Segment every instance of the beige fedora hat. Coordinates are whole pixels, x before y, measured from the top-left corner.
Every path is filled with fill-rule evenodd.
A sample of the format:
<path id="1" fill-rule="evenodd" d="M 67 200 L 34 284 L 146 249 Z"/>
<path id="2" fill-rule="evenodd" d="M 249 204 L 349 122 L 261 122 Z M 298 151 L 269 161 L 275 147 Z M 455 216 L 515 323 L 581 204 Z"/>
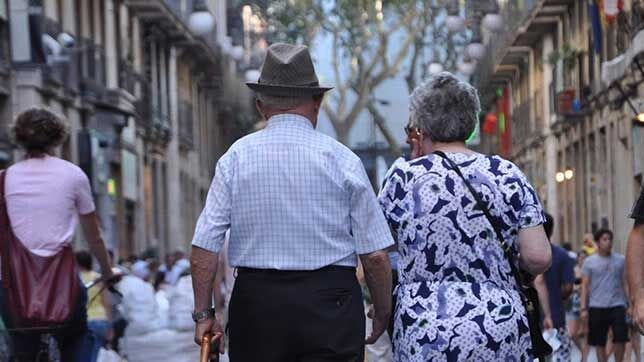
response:
<path id="1" fill-rule="evenodd" d="M 260 77 L 257 82 L 247 82 L 246 85 L 251 89 L 256 92 L 268 95 L 279 96 L 293 96 L 314 95 L 323 93 L 332 89 L 332 87 L 320 87 L 308 49 L 306 46 L 281 43 L 275 43 L 268 48 L 265 59 L 262 65 Z"/>

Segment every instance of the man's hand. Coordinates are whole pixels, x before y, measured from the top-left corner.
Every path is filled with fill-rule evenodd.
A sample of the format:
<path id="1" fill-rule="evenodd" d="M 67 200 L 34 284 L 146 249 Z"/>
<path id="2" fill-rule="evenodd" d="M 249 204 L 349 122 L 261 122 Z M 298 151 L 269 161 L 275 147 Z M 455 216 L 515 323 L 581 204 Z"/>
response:
<path id="1" fill-rule="evenodd" d="M 640 333 L 644 332 L 644 299 L 640 299 L 636 300 L 634 305 L 631 308 L 631 317 L 634 323 L 637 327 Z"/>
<path id="2" fill-rule="evenodd" d="M 391 312 L 392 278 L 390 261 L 387 253 L 381 250 L 368 254 L 360 255 L 360 259 L 362 263 L 365 275 L 365 280 L 372 298 L 374 313 L 372 333 L 365 341 L 366 344 L 374 344 L 381 334 L 386 330 Z"/>
<path id="3" fill-rule="evenodd" d="M 544 318 L 543 323 L 543 328 L 544 330 L 548 330 L 553 328 L 553 323 L 550 317 L 549 318 L 548 316 Z"/>
<path id="4" fill-rule="evenodd" d="M 225 344 L 223 327 L 219 321 L 215 319 L 207 319 L 197 323 L 195 329 L 195 343 L 200 346 L 202 342 L 203 336 L 208 332 L 210 332 L 212 336 L 212 343 L 218 343 L 219 353 L 223 354 L 225 351 Z"/>
<path id="5" fill-rule="evenodd" d="M 386 330 L 389 320 L 388 316 L 382 316 L 382 313 L 379 317 L 377 316 L 373 318 L 372 325 L 372 331 L 369 337 L 365 340 L 365 344 L 374 344 L 384 332 Z M 369 314 L 371 314 L 371 310 L 370 312 Z"/>

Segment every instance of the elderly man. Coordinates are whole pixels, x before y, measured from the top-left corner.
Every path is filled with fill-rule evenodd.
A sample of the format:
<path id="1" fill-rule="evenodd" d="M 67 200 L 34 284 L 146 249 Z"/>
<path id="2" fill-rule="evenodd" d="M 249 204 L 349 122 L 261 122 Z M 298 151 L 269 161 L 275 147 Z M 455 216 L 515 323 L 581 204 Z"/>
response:
<path id="1" fill-rule="evenodd" d="M 366 279 L 374 304 L 373 332 L 365 341 L 372 344 L 385 330 L 391 313 L 391 266 L 385 249 L 394 243 L 365 171 L 358 157 L 338 142 L 315 131 L 318 116 L 324 93 L 331 89 L 320 87 L 307 47 L 276 43 L 268 49 L 258 82 L 246 84 L 257 93 L 256 107 L 267 123 L 266 128 L 237 141 L 219 161 L 205 207 L 198 221 L 193 241 L 191 261 L 195 299 L 196 340 L 200 341 L 204 333 L 209 331 L 219 336 L 222 330 L 212 310 L 212 289 L 220 250 L 227 232 L 230 228 L 228 259 L 231 266 L 238 269 L 229 311 L 229 353 L 232 361 L 363 361 L 365 326 L 361 290 L 355 275 L 358 255 L 364 267 Z"/>
<path id="2" fill-rule="evenodd" d="M 642 188 L 641 194 L 632 211 L 631 216 L 635 221 L 634 227 L 630 235 L 626 254 L 627 262 L 627 275 L 630 291 L 632 317 L 641 334 L 644 330 L 644 268 L 642 262 L 644 259 L 644 188 Z"/>

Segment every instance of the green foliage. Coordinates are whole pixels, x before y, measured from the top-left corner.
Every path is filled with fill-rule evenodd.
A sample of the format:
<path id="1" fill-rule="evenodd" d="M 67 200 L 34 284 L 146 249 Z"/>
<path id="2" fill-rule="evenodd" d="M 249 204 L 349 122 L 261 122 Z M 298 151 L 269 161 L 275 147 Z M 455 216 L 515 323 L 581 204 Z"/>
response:
<path id="1" fill-rule="evenodd" d="M 576 65 L 577 58 L 581 51 L 571 47 L 569 43 L 565 43 L 561 49 L 552 51 L 548 57 L 548 61 L 552 66 L 556 66 L 559 61 L 563 61 L 565 68 L 568 69 L 572 68 Z"/>

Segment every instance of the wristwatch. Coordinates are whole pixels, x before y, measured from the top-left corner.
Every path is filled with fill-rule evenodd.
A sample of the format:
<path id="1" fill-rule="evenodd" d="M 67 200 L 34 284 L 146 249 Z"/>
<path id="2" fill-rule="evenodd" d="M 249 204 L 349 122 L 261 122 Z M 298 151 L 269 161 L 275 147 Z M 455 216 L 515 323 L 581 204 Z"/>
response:
<path id="1" fill-rule="evenodd" d="M 213 308 L 209 308 L 211 309 L 204 310 L 197 312 L 193 312 L 192 314 L 192 318 L 194 322 L 200 322 L 207 319 L 211 319 L 213 318 L 215 314 L 215 309 Z"/>

